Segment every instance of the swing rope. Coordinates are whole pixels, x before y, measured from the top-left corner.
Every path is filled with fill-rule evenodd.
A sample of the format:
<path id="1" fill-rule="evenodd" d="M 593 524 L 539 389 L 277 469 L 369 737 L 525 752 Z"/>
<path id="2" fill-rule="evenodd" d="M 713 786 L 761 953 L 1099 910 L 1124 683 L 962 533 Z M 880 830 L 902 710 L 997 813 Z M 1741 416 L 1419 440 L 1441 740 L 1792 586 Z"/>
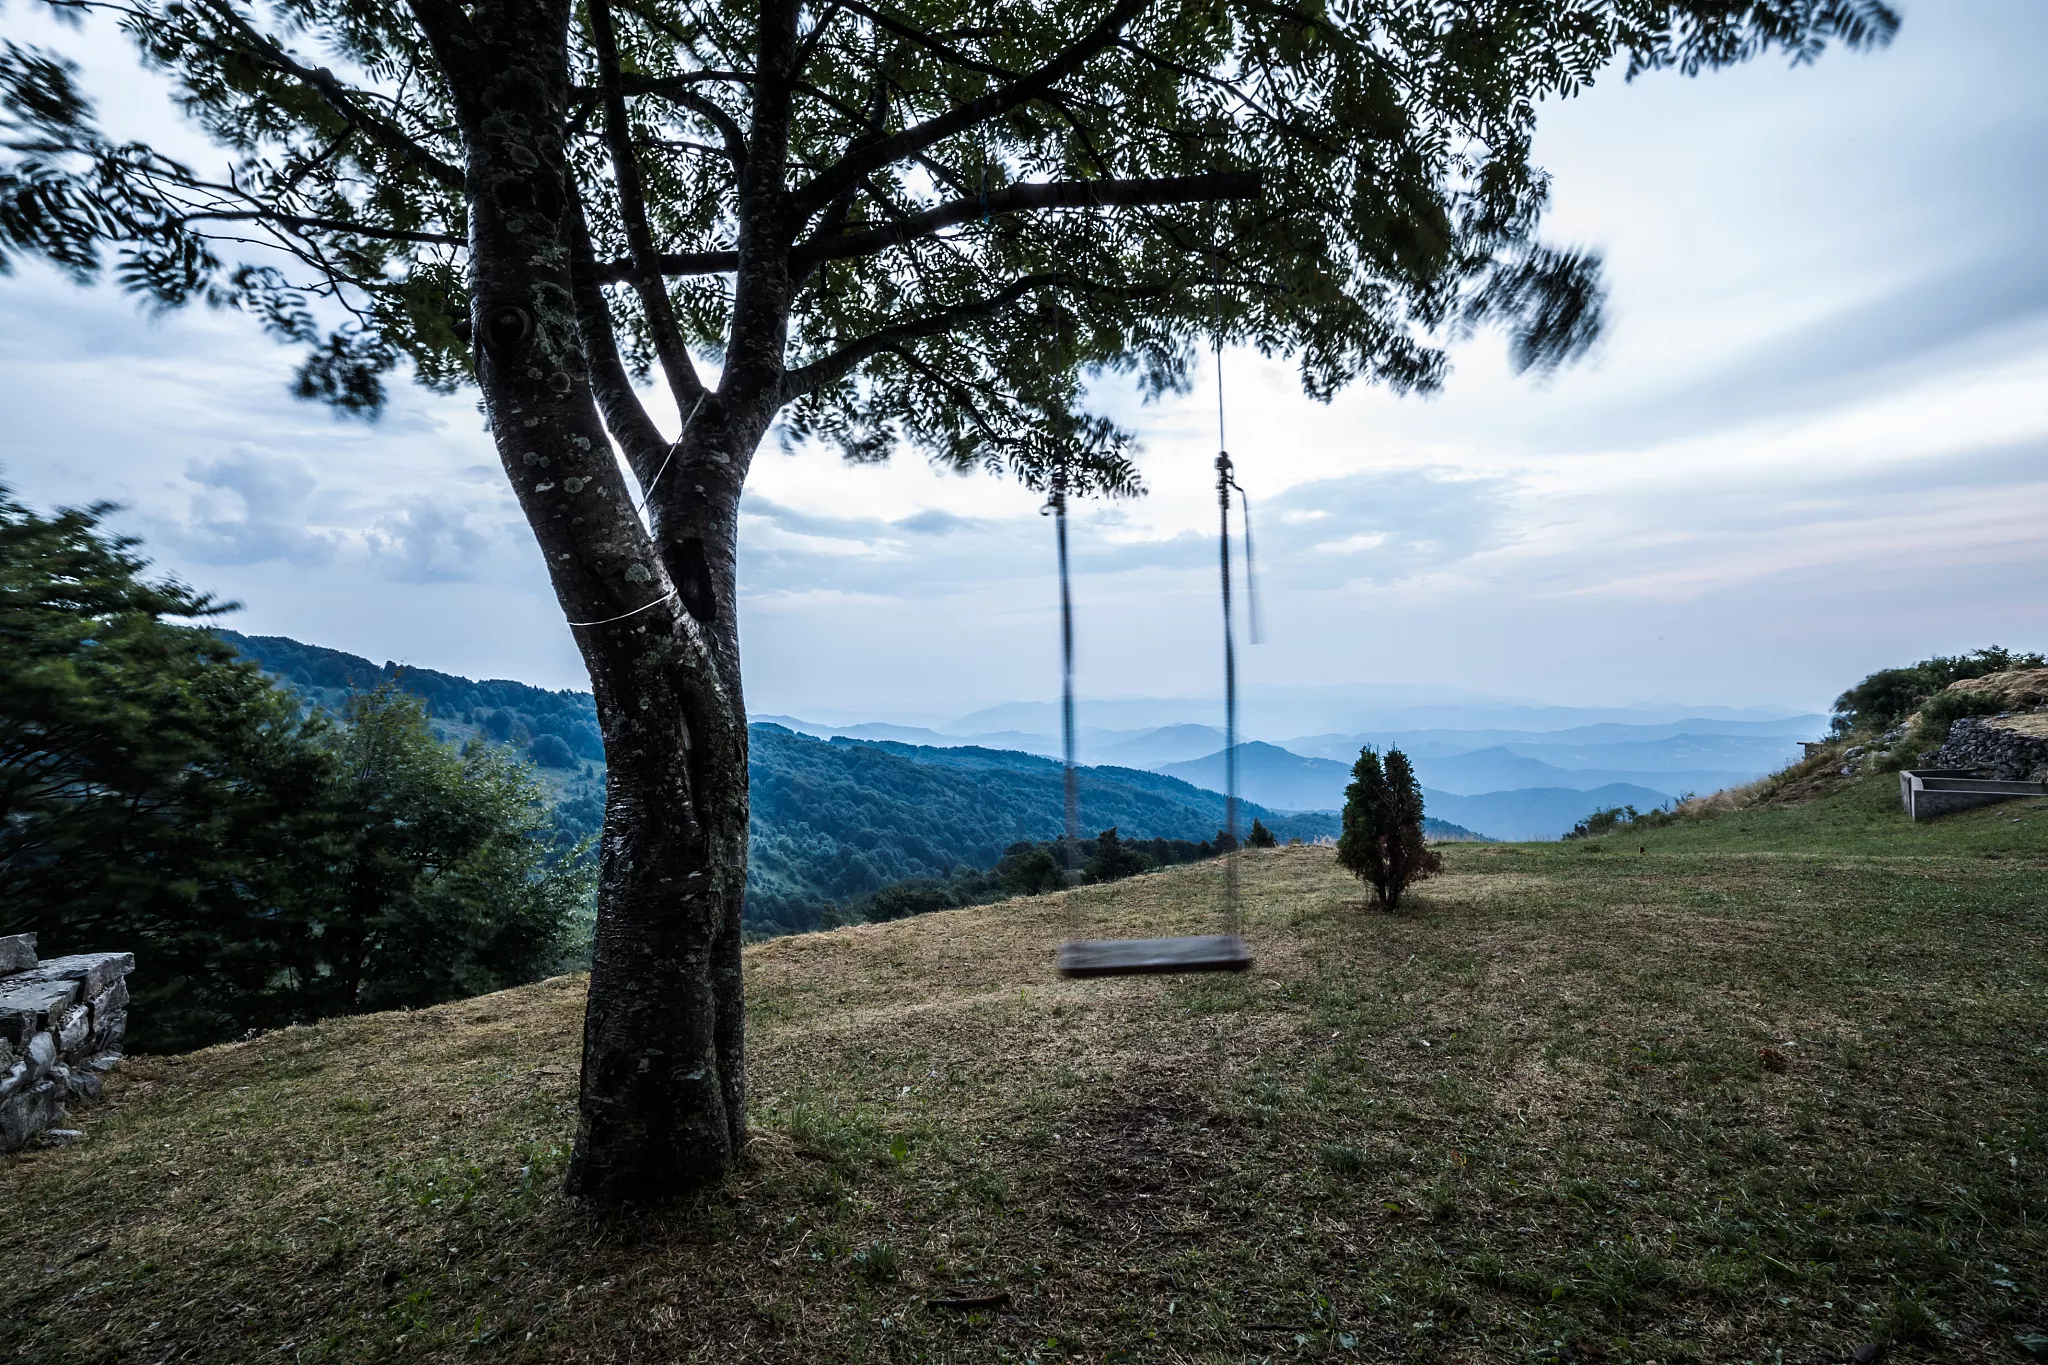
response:
<path id="1" fill-rule="evenodd" d="M 1062 658 L 1062 701 L 1061 706 L 1063 757 L 1064 833 L 1063 861 L 1070 880 L 1079 872 L 1078 829 L 1078 779 L 1076 763 L 1076 733 L 1074 691 L 1074 644 L 1067 525 L 1068 469 L 1066 452 L 1062 452 L 1048 505 L 1055 517 L 1060 595 Z"/>
<path id="2" fill-rule="evenodd" d="M 1241 925 L 1238 850 L 1241 843 L 1238 811 L 1239 761 L 1236 732 L 1237 724 L 1236 671 L 1230 541 L 1230 493 L 1235 484 L 1226 438 L 1221 337 L 1217 333 L 1214 342 L 1218 406 L 1219 451 L 1216 462 L 1220 525 L 1219 550 L 1224 646 L 1225 700 L 1225 724 L 1226 830 L 1231 846 L 1225 855 L 1224 923 L 1227 934 L 1239 935 Z"/>

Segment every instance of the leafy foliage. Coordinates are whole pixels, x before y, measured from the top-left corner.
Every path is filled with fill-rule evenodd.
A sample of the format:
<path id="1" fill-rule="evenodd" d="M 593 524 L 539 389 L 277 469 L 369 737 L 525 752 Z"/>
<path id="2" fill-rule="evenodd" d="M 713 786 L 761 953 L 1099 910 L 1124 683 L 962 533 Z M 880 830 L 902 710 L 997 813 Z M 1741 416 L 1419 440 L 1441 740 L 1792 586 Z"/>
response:
<path id="1" fill-rule="evenodd" d="M 1562 837 L 1567 840 L 1595 838 L 1611 833 L 1662 828 L 1675 824 L 1685 817 L 1680 808 L 1687 798 L 1681 798 L 1664 807 L 1640 811 L 1632 805 L 1623 805 L 1596 810 L 1579 821 Z"/>
<path id="2" fill-rule="evenodd" d="M 1878 670 L 1842 694 L 1835 702 L 1833 728 L 1837 735 L 1884 732 L 1917 709 L 1922 702 L 1956 682 L 2011 670 L 2048 667 L 2048 657 L 2036 652 L 2016 652 L 1994 644 L 1960 656 L 1936 656 L 1907 667 Z M 1976 713 L 1958 712 L 1946 717 L 1951 721 L 1958 715 Z"/>
<path id="3" fill-rule="evenodd" d="M 1381 906 L 1393 911 L 1408 885 L 1436 874 L 1442 867 L 1441 857 L 1427 846 L 1423 831 L 1423 797 L 1410 762 L 1399 748 L 1390 748 L 1383 758 L 1373 747 L 1365 746 L 1353 768 L 1353 782 L 1348 786 L 1337 848 L 1338 862 L 1372 888 Z"/>
<path id="4" fill-rule="evenodd" d="M 1253 848 L 1271 848 L 1277 845 L 1279 839 L 1255 816 L 1246 840 L 1247 846 Z"/>
<path id="5" fill-rule="evenodd" d="M 1323 398 L 1360 376 L 1408 390 L 1441 382 L 1444 340 L 1484 323 L 1507 326 L 1518 366 L 1556 364 L 1598 331 L 1597 263 L 1536 241 L 1549 180 L 1529 158 L 1536 109 L 1585 88 L 1608 63 L 1693 73 L 1777 51 L 1807 62 L 1832 41 L 1859 48 L 1886 41 L 1898 20 L 1879 0 L 1581 0 L 1551 5 L 1385 0 L 1342 8 L 1098 0 L 1085 6 L 921 0 L 875 9 L 652 5 L 564 7 L 560 55 L 572 81 L 569 107 L 540 111 L 557 165 L 517 186 L 470 184 L 463 172 L 481 79 L 462 59 L 489 46 L 497 7 L 400 6 L 387 0 L 231 6 L 131 0 L 111 6 L 147 61 L 174 79 L 186 110 L 230 159 L 212 174 L 103 134 L 67 60 L 9 45 L 0 64 L 12 156 L 0 164 L 0 255 L 38 254 L 85 278 L 105 268 L 162 307 L 199 299 L 248 311 L 278 338 L 309 348 L 298 392 L 367 414 L 383 400 L 382 376 L 404 362 L 435 388 L 466 382 L 471 196 L 554 220 L 596 284 L 615 287 L 599 326 L 643 374 L 659 359 L 673 386 L 690 391 L 687 352 L 727 353 L 748 274 L 738 242 L 765 241 L 788 272 L 788 433 L 831 439 L 855 459 L 879 458 L 904 439 L 955 465 L 1005 465 L 1040 485 L 1071 456 L 1081 484 L 1113 492 L 1134 487 L 1123 431 L 1078 409 L 1089 372 L 1134 367 L 1153 391 L 1183 385 L 1204 335 L 1297 356 L 1305 388 Z M 322 300 L 346 313 L 336 328 L 315 322 Z"/>
<path id="6" fill-rule="evenodd" d="M 149 581 L 132 543 L 99 530 L 103 506 L 39 517 L 0 491 L 0 850 L 0 932 L 37 931 L 46 954 L 119 948 L 137 952 L 135 1042 L 177 1049 L 320 1015 L 447 999 L 534 978 L 560 965 L 589 890 L 584 876 L 549 858 L 539 838 L 546 812 L 524 771 L 492 753 L 463 760 L 436 743 L 418 702 L 385 689 L 355 699 L 346 727 L 305 711 L 211 632 L 175 622 L 208 619 L 224 608 L 176 583 Z"/>
<path id="7" fill-rule="evenodd" d="M 1914 742 L 1923 748 L 1937 746 L 1945 740 L 1955 721 L 1965 717 L 1996 715 L 2009 708 L 2009 703 L 1999 696 L 1965 689 L 1952 692 L 1944 690 L 1928 698 L 1920 708 Z"/>

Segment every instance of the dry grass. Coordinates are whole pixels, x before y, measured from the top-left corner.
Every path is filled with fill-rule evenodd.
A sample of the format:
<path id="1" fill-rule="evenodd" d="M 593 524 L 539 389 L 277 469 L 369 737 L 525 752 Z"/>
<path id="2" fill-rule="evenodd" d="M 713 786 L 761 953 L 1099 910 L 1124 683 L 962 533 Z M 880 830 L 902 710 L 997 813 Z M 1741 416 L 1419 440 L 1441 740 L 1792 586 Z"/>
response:
<path id="1" fill-rule="evenodd" d="M 1064 935 L 1201 931 L 1216 913 L 1214 867 L 1179 868 L 1112 887 L 774 942 L 749 951 L 756 1139 L 743 1177 L 691 1207 L 605 1219 L 558 1195 L 571 1118 L 581 983 L 570 978 L 424 1012 L 339 1021 L 182 1057 L 131 1061 L 83 1146 L 35 1153 L 0 1165 L 2 1351 L 38 1361 L 648 1361 L 1833 1360 L 1882 1338 L 1899 1358 L 2016 1360 L 2048 1314 L 2048 1123 L 2048 921 L 2039 833 L 2004 857 L 1685 852 L 1596 856 L 1577 846 L 1448 846 L 1450 870 L 1396 917 L 1369 912 L 1323 848 L 1247 855 L 1246 882 L 1258 967 L 1246 977 L 1059 982 L 1049 964 Z M 926 1299 L 1001 1293 L 1001 1307 L 954 1313 Z"/>

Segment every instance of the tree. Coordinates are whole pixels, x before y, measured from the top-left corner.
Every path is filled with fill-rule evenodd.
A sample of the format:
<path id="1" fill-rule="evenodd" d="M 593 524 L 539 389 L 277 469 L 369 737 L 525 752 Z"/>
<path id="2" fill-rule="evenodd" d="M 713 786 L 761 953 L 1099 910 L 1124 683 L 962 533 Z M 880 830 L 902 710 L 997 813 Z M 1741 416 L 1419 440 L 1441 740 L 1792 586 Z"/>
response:
<path id="1" fill-rule="evenodd" d="M 103 532 L 104 504 L 39 517 L 0 488 L 0 884 L 0 932 L 36 931 L 45 955 L 131 947 L 142 957 L 133 1041 L 175 1047 L 214 1041 L 277 1016 L 277 917 L 296 917 L 305 867 L 331 853 L 330 758 L 319 742 L 325 731 L 209 632 L 176 623 L 206 621 L 227 608 L 176 581 L 149 581 L 133 540 Z"/>
<path id="2" fill-rule="evenodd" d="M 562 967 L 566 938 L 590 887 L 576 850 L 550 852 L 552 828 L 544 793 L 522 764 L 502 750 L 478 745 L 461 755 L 436 740 L 421 700 L 388 683 L 350 700 L 344 727 L 331 743 L 339 766 L 340 843 L 331 885 L 303 939 L 302 989 L 315 1016 L 427 1005 L 531 981 Z"/>
<path id="3" fill-rule="evenodd" d="M 746 732 L 735 616 L 734 548 L 739 498 L 753 455 L 772 427 L 874 461 L 906 441 L 957 467 L 986 466 L 1079 495 L 1135 491 L 1126 434 L 1082 405 L 1091 378 L 1122 369 L 1152 393 L 1185 386 L 1204 339 L 1296 356 L 1306 391 L 1323 399 L 1357 378 L 1425 390 L 1441 381 L 1446 340 L 1485 322 L 1506 326 L 1517 365 L 1554 365 L 1593 337 L 1601 298 L 1594 260 L 1537 242 L 1548 179 L 1529 159 L 1535 109 L 1576 92 L 1610 63 L 1691 73 L 1778 50 L 1809 61 L 1829 43 L 1882 43 L 1897 21 L 1881 0 L 1375 1 L 1334 10 L 1282 0 L 1087 0 L 1061 5 L 924 0 L 586 0 L 104 0 L 230 162 L 214 173 L 103 136 L 61 58 L 8 47 L 0 87 L 14 129 L 0 175 L 0 251 L 34 253 L 87 278 L 114 252 L 120 280 L 164 307 L 200 300 L 248 310 L 280 338 L 307 347 L 300 394 L 373 413 L 396 367 L 441 390 L 473 382 L 597 694 L 611 781 L 571 1191 L 603 1200 L 653 1199 L 720 1178 L 745 1135 L 740 913 L 746 858 Z M 680 421 L 664 432 L 633 383 L 657 371 Z"/>
<path id="4" fill-rule="evenodd" d="M 1423 832 L 1424 807 L 1420 787 L 1408 759 L 1399 748 L 1390 748 L 1383 759 L 1371 746 L 1364 747 L 1353 768 L 1353 780 L 1347 788 L 1337 852 L 1338 862 L 1372 888 L 1381 907 L 1394 911 L 1407 886 L 1441 871 L 1441 857 L 1428 847 Z"/>
<path id="5" fill-rule="evenodd" d="M 1155 860 L 1146 854 L 1128 847 L 1121 838 L 1117 827 L 1112 827 L 1097 834 L 1093 855 L 1085 863 L 1084 872 L 1097 883 L 1118 880 L 1152 869 L 1156 864 Z"/>
<path id="6" fill-rule="evenodd" d="M 1272 832 L 1265 827 L 1256 816 L 1246 839 L 1247 846 L 1251 848 L 1271 848 L 1277 846 L 1278 841 Z"/>
<path id="7" fill-rule="evenodd" d="M 1055 855 L 1052 846 L 1022 841 L 1007 848 L 994 869 L 999 886 L 1012 894 L 1037 895 L 1061 889 L 1067 885 L 1067 872 Z"/>
<path id="8" fill-rule="evenodd" d="M 38 517 L 0 490 L 0 805 L 0 932 L 37 931 L 45 954 L 120 948 L 137 952 L 133 1041 L 150 1048 L 181 1050 L 264 1028 L 368 1008 L 428 1004 L 532 979 L 564 965 L 565 936 L 589 890 L 573 849 L 549 856 L 545 806 L 526 772 L 490 748 L 460 759 L 435 740 L 418 701 L 387 688 L 355 698 L 343 727 L 302 709 L 209 630 L 194 627 L 226 608 L 176 582 L 149 582 L 133 542 L 101 531 L 102 506 Z"/>
<path id="9" fill-rule="evenodd" d="M 534 739 L 528 750 L 530 759 L 539 767 L 555 769 L 571 769 L 579 766 L 578 761 L 565 740 L 554 734 L 543 734 Z"/>

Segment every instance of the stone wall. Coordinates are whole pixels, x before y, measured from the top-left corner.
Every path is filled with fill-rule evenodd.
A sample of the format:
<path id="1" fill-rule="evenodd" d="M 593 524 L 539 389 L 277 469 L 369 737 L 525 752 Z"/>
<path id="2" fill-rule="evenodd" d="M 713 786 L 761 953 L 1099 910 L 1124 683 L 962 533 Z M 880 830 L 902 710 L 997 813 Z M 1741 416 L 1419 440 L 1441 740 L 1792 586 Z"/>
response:
<path id="1" fill-rule="evenodd" d="M 16 1150 L 63 1119 L 68 1101 L 98 1099 L 102 1075 L 120 1059 L 119 1044 L 126 1027 L 127 977 L 135 962 L 130 953 L 81 954 L 38 962 L 34 934 L 0 936 L 0 1151 Z"/>
<path id="2" fill-rule="evenodd" d="M 1955 721 L 1944 744 L 1932 755 L 1928 767 L 1975 770 L 1985 777 L 2011 781 L 2048 781 L 2048 738 L 2015 727 L 2010 717 L 1984 719 L 1965 717 Z"/>

